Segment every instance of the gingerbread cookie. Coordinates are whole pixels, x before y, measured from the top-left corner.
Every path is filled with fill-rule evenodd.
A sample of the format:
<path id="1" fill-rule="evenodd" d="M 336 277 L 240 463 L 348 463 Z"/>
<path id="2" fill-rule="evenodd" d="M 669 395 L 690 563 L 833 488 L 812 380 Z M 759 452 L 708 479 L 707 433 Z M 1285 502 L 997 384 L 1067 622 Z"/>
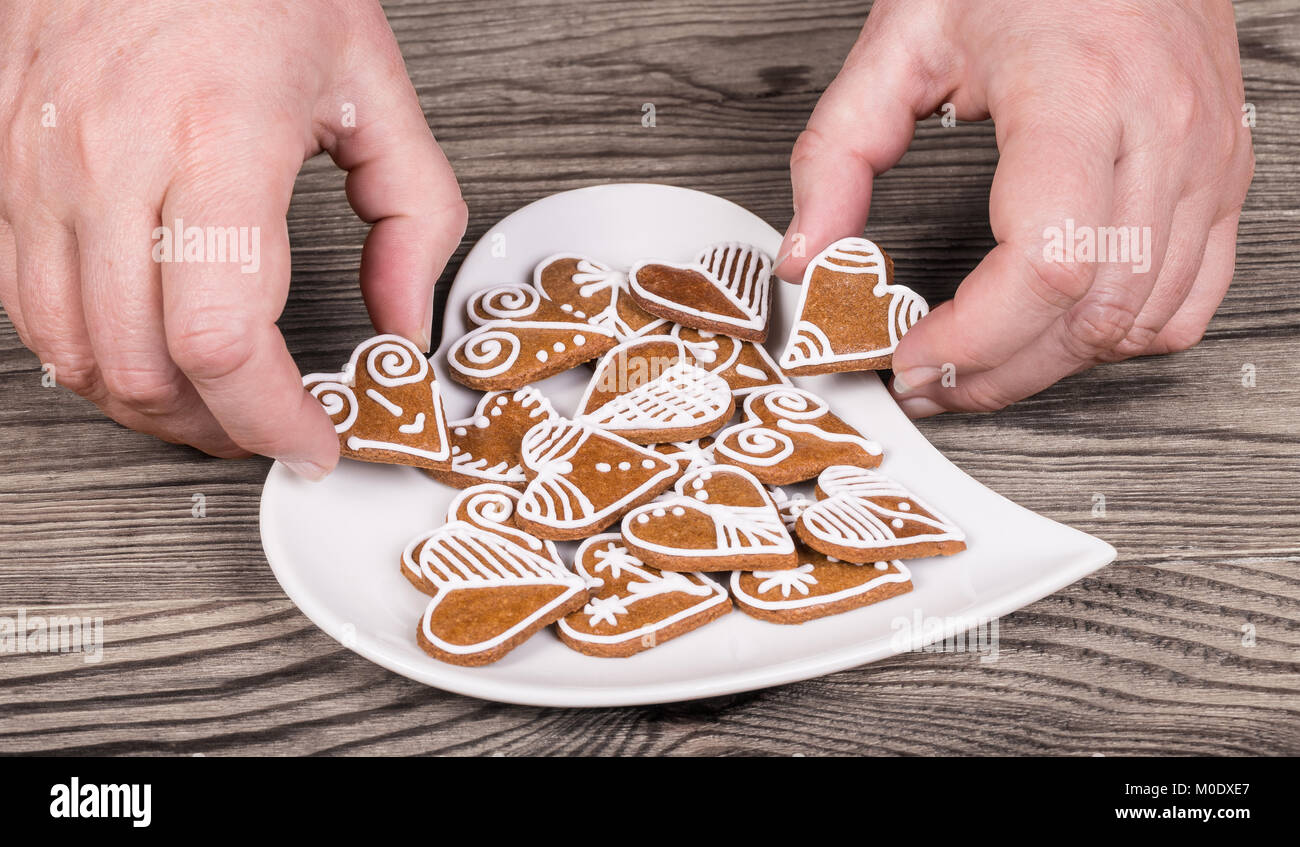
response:
<path id="1" fill-rule="evenodd" d="M 632 510 L 623 518 L 622 533 L 629 549 L 649 565 L 668 571 L 717 571 L 737 569 L 788 569 L 798 565 L 793 542 L 770 496 L 753 476 L 741 468 L 717 464 L 684 475 L 675 484 L 675 494 Z"/>
<path id="2" fill-rule="evenodd" d="M 676 461 L 646 447 L 642 447 L 588 423 L 559 419 L 535 425 L 523 438 L 521 451 L 522 463 L 530 479 L 515 515 L 520 528 L 542 539 L 573 540 L 584 538 L 607 527 L 630 509 L 650 500 L 667 488 L 678 474 Z"/>
<path id="3" fill-rule="evenodd" d="M 564 312 L 610 330 L 621 342 L 652 331 L 668 322 L 643 310 L 629 295 L 627 289 L 628 279 L 626 274 L 588 257 L 569 254 L 558 254 L 539 262 L 534 272 L 534 285 Z"/>
<path id="4" fill-rule="evenodd" d="M 766 484 L 784 485 L 812 478 L 831 465 L 878 466 L 882 459 L 882 447 L 862 435 L 831 412 L 828 405 L 810 392 L 789 385 L 754 391 L 745 400 L 743 421 L 718 433 L 714 449 L 718 461 L 742 467 Z"/>
<path id="5" fill-rule="evenodd" d="M 799 564 L 796 568 L 776 571 L 732 571 L 729 583 L 736 605 L 749 615 L 772 623 L 795 624 L 866 606 L 912 590 L 909 570 L 899 561 L 858 564 L 844 562 L 811 549 L 796 541 Z M 802 512 L 815 502 L 803 496 L 787 497 L 779 487 L 770 492 L 787 526 L 792 526 Z"/>
<path id="6" fill-rule="evenodd" d="M 696 365 L 722 377 L 729 384 L 736 397 L 742 397 L 755 390 L 774 385 L 789 385 L 789 380 L 777 366 L 763 346 L 753 341 L 746 341 L 718 333 L 686 327 L 679 324 L 672 324 L 655 332 L 663 331 L 681 340 L 694 359 Z"/>
<path id="7" fill-rule="evenodd" d="M 585 540 L 576 553 L 575 568 L 586 580 L 593 596 L 584 607 L 560 620 L 557 628 L 561 641 L 587 656 L 624 657 L 649 649 L 701 626 L 730 611 L 731 603 L 723 586 L 699 575 L 659 571 L 631 555 L 618 533 L 607 533 Z"/>
<path id="8" fill-rule="evenodd" d="M 802 511 L 795 524 L 796 533 L 810 548 L 849 562 L 870 562 L 953 554 L 965 549 L 965 535 L 960 529 L 897 482 L 876 471 L 847 466 L 831 466 L 820 474 L 816 491 L 819 501 Z"/>
<path id="9" fill-rule="evenodd" d="M 528 481 L 520 461 L 520 444 L 524 433 L 539 422 L 559 417 L 548 400 L 535 389 L 530 387 L 514 391 L 491 392 L 482 397 L 473 415 L 448 423 L 451 456 L 450 465 L 425 471 L 443 483 L 461 488 L 488 482 L 505 484 L 522 489 Z"/>
<path id="10" fill-rule="evenodd" d="M 477 390 L 514 390 L 562 372 L 600 355 L 615 346 L 616 340 L 610 330 L 583 322 L 559 322 L 512 320 L 493 320 L 466 334 L 454 343 L 447 354 L 448 372 L 454 380 Z"/>
<path id="11" fill-rule="evenodd" d="M 370 462 L 412 465 L 430 469 L 445 468 L 450 450 L 442 403 L 435 375 L 423 353 L 412 342 L 395 335 L 378 335 L 357 346 L 342 373 L 312 373 L 303 377 L 303 386 L 320 402 L 334 424 L 343 456 Z"/>
<path id="12" fill-rule="evenodd" d="M 694 262 L 685 265 L 653 261 L 638 262 L 629 271 L 629 289 L 633 298 L 646 311 L 686 326 L 725 334 L 747 340 L 761 342 L 766 339 L 771 296 L 772 259 L 753 246 L 739 243 L 722 243 L 705 248 Z"/>
<path id="13" fill-rule="evenodd" d="M 807 375 L 846 371 L 888 369 L 892 363 L 892 354 L 904 333 L 929 312 L 925 300 L 910 288 L 892 283 L 893 262 L 881 248 L 865 238 L 844 238 L 830 245 L 807 264 L 794 323 L 779 362 L 786 374 Z"/>
<path id="14" fill-rule="evenodd" d="M 701 438 L 688 441 L 672 442 L 666 442 L 652 445 L 656 451 L 677 461 L 679 471 L 679 475 L 715 464 L 713 447 L 714 437 L 706 436 Z"/>
<path id="15" fill-rule="evenodd" d="M 580 420 L 594 424 L 636 443 L 646 444 L 664 441 L 689 440 L 713 433 L 723 426 L 734 412 L 734 396 L 725 380 L 692 364 L 683 342 L 674 338 L 658 336 L 631 340 L 615 347 L 601 360 L 578 406 Z"/>
<path id="16" fill-rule="evenodd" d="M 417 628 L 417 642 L 433 658 L 458 665 L 479 666 L 494 662 L 549 624 L 585 605 L 589 596 L 585 580 L 548 558 L 513 542 L 500 533 L 455 520 L 412 541 L 403 553 L 403 573 L 414 563 L 421 576 L 417 585 L 433 596 Z"/>

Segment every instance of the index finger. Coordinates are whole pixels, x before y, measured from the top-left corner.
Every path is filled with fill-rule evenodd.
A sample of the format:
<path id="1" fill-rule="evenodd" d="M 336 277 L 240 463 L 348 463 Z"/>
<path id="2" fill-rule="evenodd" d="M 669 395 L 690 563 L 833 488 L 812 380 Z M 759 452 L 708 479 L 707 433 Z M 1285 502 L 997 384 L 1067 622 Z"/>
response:
<path id="1" fill-rule="evenodd" d="M 172 229 L 172 255 L 161 254 L 164 322 L 168 351 L 231 439 L 247 450 L 276 458 L 307 478 L 320 479 L 338 462 L 338 443 L 333 427 L 319 404 L 303 389 L 300 374 L 275 323 L 287 296 L 290 271 L 289 246 L 285 216 L 297 167 L 285 162 L 278 169 L 250 158 L 246 163 L 237 159 L 215 176 L 207 168 L 193 171 L 169 188 L 163 204 L 161 239 Z M 267 174 L 262 178 L 249 178 L 248 173 Z"/>

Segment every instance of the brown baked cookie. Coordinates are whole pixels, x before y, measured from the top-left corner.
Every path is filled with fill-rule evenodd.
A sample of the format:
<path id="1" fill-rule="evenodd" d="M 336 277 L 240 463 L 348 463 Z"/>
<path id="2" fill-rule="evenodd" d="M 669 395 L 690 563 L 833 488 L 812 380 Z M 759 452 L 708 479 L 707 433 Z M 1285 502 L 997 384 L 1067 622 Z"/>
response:
<path id="1" fill-rule="evenodd" d="M 518 320 L 496 320 L 478 327 L 456 341 L 447 354 L 448 372 L 457 382 L 480 391 L 515 390 L 562 372 L 604 353 L 617 344 L 613 333 L 607 329 L 583 322 L 568 323 Z"/>
<path id="2" fill-rule="evenodd" d="M 653 330 L 668 322 L 641 309 L 627 293 L 627 275 L 589 257 L 570 254 L 558 254 L 544 260 L 535 267 L 534 286 L 565 313 L 611 330 L 621 342 Z"/>
<path id="3" fill-rule="evenodd" d="M 669 333 L 683 341 L 698 366 L 722 377 L 729 384 L 736 397 L 742 397 L 755 390 L 774 385 L 789 385 L 789 381 L 761 344 L 732 337 L 718 333 L 672 324 Z"/>
<path id="4" fill-rule="evenodd" d="M 882 448 L 834 415 L 825 402 L 808 391 L 790 386 L 781 386 L 754 391 L 745 400 L 743 421 L 717 434 L 714 449 L 716 460 L 746 469 L 762 482 L 771 485 L 785 485 L 815 477 L 824 469 L 833 465 L 878 466 L 882 459 Z"/>
<path id="5" fill-rule="evenodd" d="M 369 462 L 410 465 L 436 470 L 447 466 L 450 450 L 444 414 L 435 374 L 424 354 L 412 342 L 395 335 L 378 335 L 357 346 L 342 373 L 312 373 L 303 377 L 303 386 L 321 403 L 334 424 L 343 456 Z"/>
<path id="6" fill-rule="evenodd" d="M 831 466 L 820 474 L 816 491 L 818 502 L 802 511 L 795 524 L 796 533 L 809 547 L 836 558 L 851 562 L 871 562 L 954 554 L 966 548 L 964 532 L 898 483 L 876 471 L 846 466 Z"/>
<path id="7" fill-rule="evenodd" d="M 772 259 L 753 246 L 739 243 L 721 243 L 705 248 L 694 262 L 686 264 L 646 261 L 635 264 L 629 272 L 629 288 L 632 298 L 646 311 L 688 327 L 721 333 L 747 340 L 761 342 L 766 339 L 771 297 Z"/>
<path id="8" fill-rule="evenodd" d="M 497 532 L 485 530 L 465 522 L 454 521 L 410 541 L 403 555 L 403 572 L 417 567 L 421 579 L 411 581 L 433 596 L 417 627 L 417 642 L 430 656 L 456 665 L 479 666 L 496 661 L 544 627 L 586 604 L 589 594 L 584 580 L 549 558 L 517 544 Z"/>
<path id="9" fill-rule="evenodd" d="M 588 583 L 592 596 L 584 607 L 560 620 L 557 626 L 558 635 L 565 644 L 586 655 L 606 657 L 624 657 L 649 649 L 701 626 L 731 611 L 731 602 L 720 584 L 700 575 L 664 572 L 649 566 L 631 554 L 617 532 L 595 536 L 583 542 L 576 553 L 575 569 Z"/>
<path id="10" fill-rule="evenodd" d="M 734 414 L 734 397 L 725 380 L 694 365 L 682 341 L 663 336 L 633 339 L 614 348 L 600 361 L 578 406 L 578 419 L 591 423 L 636 443 L 647 444 L 665 441 L 690 440 L 717 432 Z"/>
<path id="11" fill-rule="evenodd" d="M 622 533 L 630 551 L 649 565 L 668 571 L 717 571 L 739 569 L 783 569 L 797 566 L 793 541 L 768 493 L 750 473 L 734 466 L 715 465 L 684 474 L 675 485 L 676 494 L 634 509 L 623 518 Z"/>
<path id="12" fill-rule="evenodd" d="M 497 483 L 523 488 L 528 481 L 520 461 L 520 444 L 524 433 L 539 422 L 559 417 L 548 400 L 535 389 L 530 387 L 512 391 L 491 392 L 482 396 L 473 416 L 448 422 L 451 455 L 449 464 L 437 469 L 427 469 L 426 473 L 444 483 L 456 487 L 465 488 L 483 483 Z"/>
<path id="13" fill-rule="evenodd" d="M 472 324 L 481 326 L 500 321 L 522 321 L 569 324 L 585 321 L 585 314 L 573 315 L 572 308 L 564 311 L 536 288 L 528 285 L 506 284 L 480 290 L 471 296 L 466 304 L 467 317 Z"/>
<path id="14" fill-rule="evenodd" d="M 795 624 L 863 607 L 913 590 L 909 570 L 899 561 L 856 564 L 844 562 L 811 549 L 796 540 L 799 565 L 793 569 L 773 571 L 733 571 L 728 584 L 737 607 L 751 616 L 774 623 Z M 787 526 L 792 526 L 800 513 L 815 502 L 799 495 L 788 498 L 780 488 L 770 491 Z"/>
<path id="15" fill-rule="evenodd" d="M 714 438 L 709 435 L 701 438 L 685 441 L 660 443 L 652 445 L 653 449 L 662 454 L 677 461 L 678 467 L 678 477 L 682 474 L 715 464 L 713 449 Z"/>
<path id="16" fill-rule="evenodd" d="M 630 509 L 655 497 L 670 485 L 678 470 L 675 461 L 647 447 L 640 446 L 590 424 L 560 418 L 535 425 L 523 438 L 520 456 L 529 479 L 516 514 L 516 521 L 525 531 L 541 539 L 570 540 L 585 538 L 606 528 Z"/>
<path id="17" fill-rule="evenodd" d="M 892 363 L 892 355 L 903 334 L 929 311 L 924 299 L 908 287 L 892 284 L 893 262 L 881 247 L 864 238 L 847 238 L 836 241 L 810 261 L 805 271 L 796 317 L 779 364 L 788 375 L 809 375 L 845 371 L 888 369 Z"/>

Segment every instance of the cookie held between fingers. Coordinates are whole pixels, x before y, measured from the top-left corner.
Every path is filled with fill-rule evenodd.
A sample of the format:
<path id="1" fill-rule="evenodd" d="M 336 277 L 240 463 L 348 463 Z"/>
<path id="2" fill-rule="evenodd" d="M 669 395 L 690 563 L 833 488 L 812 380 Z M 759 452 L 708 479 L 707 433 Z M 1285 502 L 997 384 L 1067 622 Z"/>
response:
<path id="1" fill-rule="evenodd" d="M 892 363 L 892 354 L 906 331 L 929 312 L 925 300 L 910 288 L 892 283 L 893 262 L 883 249 L 865 238 L 844 238 L 830 245 L 807 264 L 790 335 L 778 364 L 789 375 L 809 375 L 848 371 L 888 369 Z"/>
<path id="2" fill-rule="evenodd" d="M 450 463 L 442 467 L 426 469 L 426 473 L 446 484 L 461 488 L 488 482 L 505 484 L 522 489 L 528 483 L 520 460 L 520 446 L 524 433 L 539 422 L 559 417 L 548 400 L 535 389 L 529 387 L 513 391 L 490 392 L 482 397 L 473 415 L 464 419 L 450 421 L 447 426 L 450 443 Z"/>
<path id="3" fill-rule="evenodd" d="M 883 451 L 879 444 L 869 440 L 830 411 L 829 405 L 812 393 L 792 386 L 756 390 L 745 399 L 743 421 L 718 433 L 713 448 L 716 460 L 746 469 L 762 482 L 771 485 L 785 485 L 812 478 L 831 465 L 852 465 L 869 468 L 881 464 Z"/>
<path id="4" fill-rule="evenodd" d="M 965 533 L 897 482 L 876 471 L 846 466 L 832 466 L 821 473 L 817 487 L 818 502 L 802 511 L 794 524 L 798 537 L 811 548 L 848 562 L 871 562 L 954 554 L 966 548 Z"/>
<path id="5" fill-rule="evenodd" d="M 342 456 L 370 462 L 411 465 L 433 470 L 445 469 L 451 454 L 442 404 L 435 375 L 423 353 L 411 342 L 397 335 L 378 335 L 357 346 L 344 370 L 337 373 L 312 373 L 303 377 L 303 386 L 321 403 L 338 433 Z"/>
<path id="6" fill-rule="evenodd" d="M 522 463 L 529 478 L 515 518 L 521 528 L 540 538 L 559 540 L 580 540 L 606 528 L 629 510 L 655 497 L 669 486 L 678 473 L 676 460 L 588 424 L 559 418 L 536 425 L 524 437 L 521 448 Z"/>
<path id="7" fill-rule="evenodd" d="M 711 434 L 721 428 L 734 413 L 734 399 L 729 385 L 721 377 L 693 365 L 681 340 L 665 337 L 632 339 L 612 349 L 599 363 L 579 404 L 579 420 L 591 423 L 636 443 L 647 444 L 665 441 L 685 441 Z"/>
<path id="8" fill-rule="evenodd" d="M 694 262 L 686 264 L 651 261 L 638 262 L 629 272 L 629 288 L 632 296 L 645 311 L 674 321 L 684 326 L 720 333 L 746 340 L 762 342 L 766 339 L 770 308 L 772 259 L 752 245 L 731 242 L 713 245 L 704 249 Z"/>
<path id="9" fill-rule="evenodd" d="M 575 557 L 575 568 L 591 587 L 592 596 L 583 608 L 558 621 L 557 630 L 562 641 L 579 652 L 592 656 L 619 657 L 635 655 L 697 628 L 731 611 L 731 603 L 724 588 L 710 579 L 693 574 L 664 572 L 647 565 L 629 552 L 619 533 L 608 533 L 589 538 L 579 548 Z"/>
<path id="10" fill-rule="evenodd" d="M 793 542 L 770 496 L 752 475 L 736 466 L 714 465 L 683 475 L 674 486 L 676 494 L 634 509 L 623 518 L 622 534 L 630 551 L 649 565 L 668 571 L 719 571 L 739 569 L 789 569 L 798 565 Z"/>
<path id="11" fill-rule="evenodd" d="M 586 604 L 589 595 L 585 581 L 553 560 L 516 544 L 502 535 L 455 520 L 412 541 L 403 553 L 403 573 L 415 565 L 420 573 L 419 583 L 432 597 L 417 627 L 417 642 L 426 653 L 442 661 L 458 665 L 479 666 L 494 662 L 549 624 Z"/>

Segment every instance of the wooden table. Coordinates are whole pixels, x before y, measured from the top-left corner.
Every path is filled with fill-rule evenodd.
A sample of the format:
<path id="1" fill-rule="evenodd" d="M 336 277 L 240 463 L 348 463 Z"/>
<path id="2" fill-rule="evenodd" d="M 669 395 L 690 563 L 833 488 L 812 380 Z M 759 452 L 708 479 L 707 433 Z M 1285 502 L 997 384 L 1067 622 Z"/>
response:
<path id="1" fill-rule="evenodd" d="M 659 754 L 1038 753 L 1042 754 L 1300 754 L 1300 191 L 1300 17 L 1293 0 L 1249 0 L 1236 6 L 1249 100 L 1256 105 L 1258 170 L 1241 223 L 1236 282 L 1201 345 L 1185 354 L 1098 367 L 996 415 L 946 415 L 919 425 L 952 460 L 997 492 L 1115 544 L 1116 564 L 1001 621 L 999 661 L 983 664 L 972 654 L 910 654 L 812 681 L 726 698 L 656 707 L 582 711 L 501 706 L 425 688 L 364 661 L 316 629 L 283 595 L 260 551 L 256 510 L 267 461 L 218 461 L 122 429 L 64 390 L 42 388 L 39 367 L 5 320 L 0 333 L 0 615 L 61 613 L 104 617 L 105 648 L 98 664 L 70 654 L 0 654 L 0 751 L 111 754 Z M 471 210 L 470 230 L 442 282 L 447 285 L 469 245 L 508 211 L 555 191 L 612 181 L 658 181 L 720 193 L 784 229 L 791 209 L 787 164 L 791 144 L 860 28 L 867 4 L 856 2 L 556 2 L 466 2 L 391 2 L 387 8 L 431 124 L 457 170 Z M 896 256 L 900 277 L 942 300 L 993 243 L 986 222 L 987 193 L 997 156 L 989 123 L 945 127 L 926 120 L 905 160 L 876 185 L 871 230 Z M 319 158 L 302 169 L 290 217 L 295 280 L 281 326 L 303 370 L 335 367 L 369 328 L 356 283 L 364 227 L 344 203 L 341 174 Z M 646 102 L 656 105 L 656 126 L 641 126 Z M 1105 517 L 1093 516 L 1096 496 L 1105 496 Z"/>

